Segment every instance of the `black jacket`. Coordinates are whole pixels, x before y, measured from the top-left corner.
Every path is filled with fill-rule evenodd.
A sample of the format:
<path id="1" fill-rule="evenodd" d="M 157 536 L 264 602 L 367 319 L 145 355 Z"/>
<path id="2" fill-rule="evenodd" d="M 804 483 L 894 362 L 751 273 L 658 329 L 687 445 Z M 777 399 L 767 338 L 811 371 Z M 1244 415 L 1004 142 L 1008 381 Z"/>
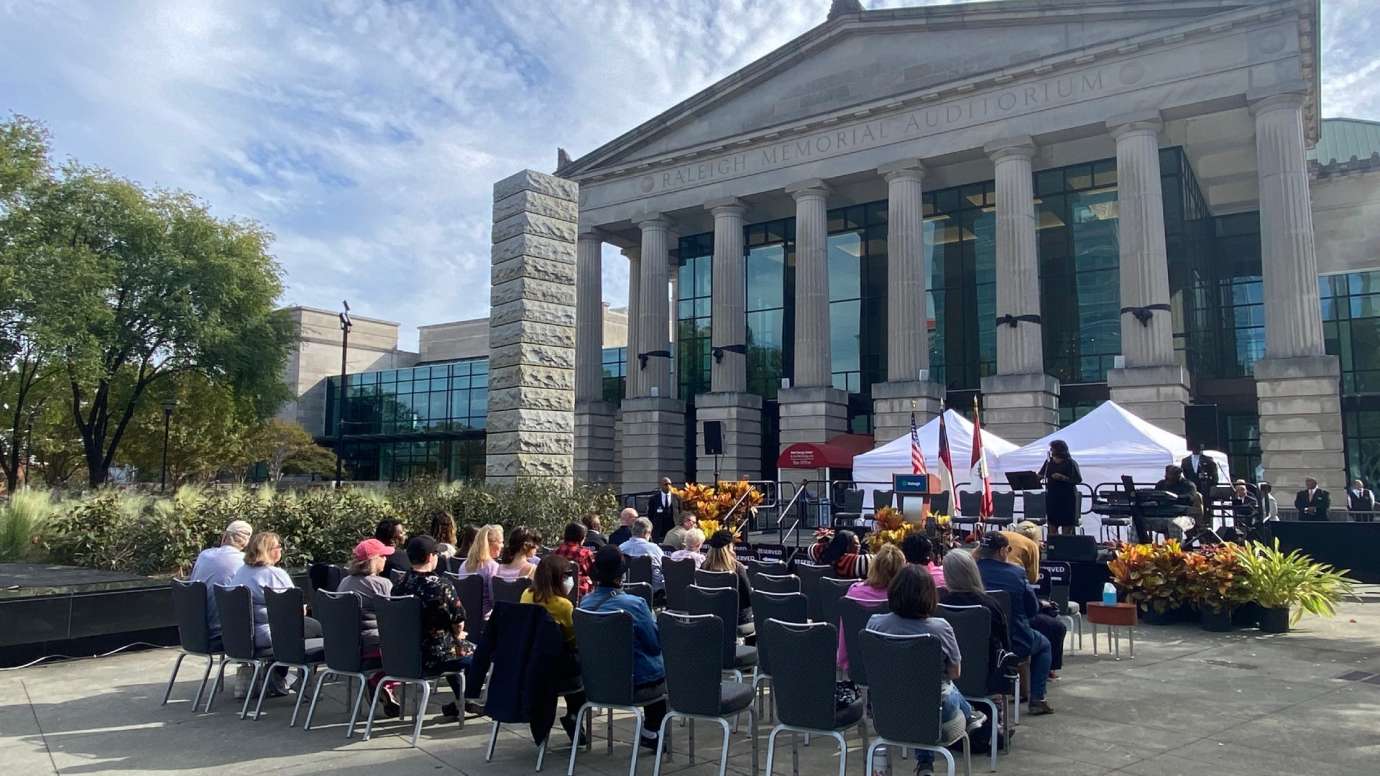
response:
<path id="1" fill-rule="evenodd" d="M 680 510 L 680 499 L 672 493 L 669 497 L 669 506 L 662 505 L 664 494 L 659 490 L 650 497 L 650 499 L 646 516 L 651 522 L 653 527 L 652 540 L 659 542 L 669 530 L 677 524 Z"/>
<path id="2" fill-rule="evenodd" d="M 1370 489 L 1363 489 L 1359 496 L 1351 489 L 1347 488 L 1348 506 L 1348 511 L 1367 512 L 1371 512 L 1375 511 L 1375 497 L 1373 493 Z"/>
<path id="3" fill-rule="evenodd" d="M 543 606 L 500 602 L 495 606 L 466 675 L 466 697 L 478 698 L 491 664 L 493 670 L 484 713 L 495 721 L 507 723 L 529 722 L 535 743 L 541 743 L 549 733 L 556 717 L 556 704 L 560 689 L 567 679 L 578 673 L 578 663 L 568 649 L 561 631 Z"/>
<path id="4" fill-rule="evenodd" d="M 1316 488 L 1311 503 L 1308 497 L 1308 491 L 1304 489 L 1297 492 L 1295 502 L 1295 507 L 1299 514 L 1299 519 L 1305 521 L 1328 521 L 1328 511 L 1330 507 L 1330 494 L 1321 488 Z M 1306 514 L 1304 510 L 1310 506 L 1314 508 L 1314 512 Z"/>
<path id="5" fill-rule="evenodd" d="M 608 540 L 601 532 L 591 530 L 587 530 L 584 545 L 596 551 L 607 544 Z"/>
<path id="6" fill-rule="evenodd" d="M 1192 465 L 1192 455 L 1185 457 L 1181 462 L 1180 466 L 1184 478 L 1193 483 L 1203 495 L 1210 495 L 1212 488 L 1219 484 L 1219 471 L 1217 463 L 1206 454 L 1199 454 L 1199 465 L 1196 470 Z"/>

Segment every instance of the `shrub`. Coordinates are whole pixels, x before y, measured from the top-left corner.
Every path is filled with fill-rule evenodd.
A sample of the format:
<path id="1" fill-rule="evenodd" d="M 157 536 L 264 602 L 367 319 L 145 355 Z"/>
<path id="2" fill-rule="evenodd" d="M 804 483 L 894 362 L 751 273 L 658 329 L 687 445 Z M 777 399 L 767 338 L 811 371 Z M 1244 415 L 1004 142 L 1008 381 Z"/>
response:
<path id="1" fill-rule="evenodd" d="M 1118 550 L 1116 556 L 1108 565 L 1114 581 L 1141 610 L 1163 613 L 1183 606 L 1190 598 L 1186 554 L 1177 540 L 1171 540 L 1161 545 L 1147 544 L 1124 544 Z"/>
<path id="2" fill-rule="evenodd" d="M 20 561 L 33 559 L 42 552 L 38 541 L 54 510 L 52 499 L 47 492 L 25 488 L 13 493 L 7 502 L 0 505 L 0 561 Z"/>
<path id="3" fill-rule="evenodd" d="M 1286 554 L 1281 552 L 1277 538 L 1271 547 L 1259 542 L 1252 542 L 1242 554 L 1241 563 L 1254 598 L 1263 607 L 1276 609 L 1291 608 L 1290 622 L 1295 625 L 1305 611 L 1319 616 L 1334 616 L 1336 604 L 1344 597 L 1355 593 L 1355 581 L 1347 577 L 1348 570 L 1336 570 L 1330 565 L 1314 562 L 1312 558 L 1296 550 Z"/>
<path id="4" fill-rule="evenodd" d="M 1238 544 L 1225 543 L 1206 546 L 1196 553 L 1187 554 L 1185 558 L 1188 568 L 1187 581 L 1188 597 L 1201 608 L 1215 612 L 1229 612 L 1254 598 L 1242 560 L 1246 553 Z"/>

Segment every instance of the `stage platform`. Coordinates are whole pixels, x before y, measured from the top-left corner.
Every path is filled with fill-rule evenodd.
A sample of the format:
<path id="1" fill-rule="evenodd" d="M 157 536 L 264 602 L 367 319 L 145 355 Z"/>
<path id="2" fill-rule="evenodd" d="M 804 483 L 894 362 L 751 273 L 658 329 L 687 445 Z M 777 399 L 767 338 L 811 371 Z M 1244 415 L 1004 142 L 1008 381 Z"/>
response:
<path id="1" fill-rule="evenodd" d="M 1312 557 L 1315 561 L 1330 564 L 1340 569 L 1349 569 L 1351 578 L 1368 583 L 1380 583 L 1380 522 L 1332 522 L 1279 521 L 1268 524 L 1271 534 L 1279 540 L 1281 549 L 1287 552 L 1297 549 Z"/>

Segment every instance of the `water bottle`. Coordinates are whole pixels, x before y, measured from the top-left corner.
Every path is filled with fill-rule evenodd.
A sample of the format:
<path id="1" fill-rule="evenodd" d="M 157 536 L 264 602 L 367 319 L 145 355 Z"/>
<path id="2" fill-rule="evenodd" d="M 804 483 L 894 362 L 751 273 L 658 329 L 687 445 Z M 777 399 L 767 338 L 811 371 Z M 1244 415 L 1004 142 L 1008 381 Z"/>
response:
<path id="1" fill-rule="evenodd" d="M 1113 583 L 1109 581 L 1104 584 L 1102 595 L 1102 604 L 1110 606 L 1117 604 L 1117 592 Z"/>

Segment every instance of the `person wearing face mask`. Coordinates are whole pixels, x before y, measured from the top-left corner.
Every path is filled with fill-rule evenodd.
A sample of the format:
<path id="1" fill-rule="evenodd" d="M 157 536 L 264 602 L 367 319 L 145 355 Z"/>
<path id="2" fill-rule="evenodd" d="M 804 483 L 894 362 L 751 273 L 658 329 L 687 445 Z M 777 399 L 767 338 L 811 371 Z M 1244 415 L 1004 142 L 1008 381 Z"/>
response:
<path id="1" fill-rule="evenodd" d="M 568 558 L 550 552 L 540 561 L 532 578 L 534 584 L 522 593 L 521 603 L 543 606 L 560 628 L 566 644 L 569 659 L 560 678 L 570 683 L 579 678 L 578 650 L 573 623 L 573 606 L 571 598 L 575 583 L 575 568 Z M 583 691 L 565 694 L 566 715 L 559 720 L 567 733 L 573 738 L 575 715 L 586 700 Z"/>

